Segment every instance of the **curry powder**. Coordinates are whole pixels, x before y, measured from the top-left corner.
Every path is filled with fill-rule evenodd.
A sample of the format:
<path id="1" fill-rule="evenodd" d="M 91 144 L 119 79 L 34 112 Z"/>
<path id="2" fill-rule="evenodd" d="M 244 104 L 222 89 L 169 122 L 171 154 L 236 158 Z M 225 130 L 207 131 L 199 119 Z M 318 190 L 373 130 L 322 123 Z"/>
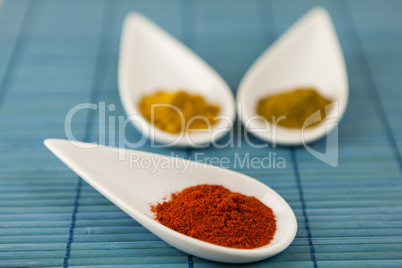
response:
<path id="1" fill-rule="evenodd" d="M 167 92 L 160 91 L 152 95 L 144 96 L 139 104 L 139 110 L 146 120 L 152 123 L 158 128 L 170 133 L 179 133 L 183 131 L 190 131 L 196 129 L 206 129 L 213 125 L 217 122 L 216 118 L 220 110 L 220 106 L 208 104 L 204 98 L 198 95 L 191 95 L 183 91 Z M 156 104 L 156 106 L 151 106 Z"/>
<path id="2" fill-rule="evenodd" d="M 326 118 L 325 107 L 332 102 L 331 100 L 321 96 L 316 90 L 312 88 L 307 89 L 299 89 L 266 97 L 260 100 L 257 105 L 257 113 L 272 124 L 276 124 L 288 128 L 302 128 L 305 121 L 314 113 L 318 110 L 320 110 L 322 120 Z M 313 127 L 321 122 L 317 122 L 306 127 Z M 281 120 L 277 120 L 282 116 L 287 117 Z"/>

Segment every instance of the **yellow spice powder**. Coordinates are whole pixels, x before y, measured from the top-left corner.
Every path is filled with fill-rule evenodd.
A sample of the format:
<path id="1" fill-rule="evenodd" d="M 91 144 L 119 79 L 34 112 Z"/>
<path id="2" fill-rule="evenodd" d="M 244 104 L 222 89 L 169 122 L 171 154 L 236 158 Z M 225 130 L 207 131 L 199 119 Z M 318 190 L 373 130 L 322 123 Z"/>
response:
<path id="1" fill-rule="evenodd" d="M 314 113 L 320 109 L 322 121 L 325 119 L 325 107 L 333 101 L 322 96 L 313 88 L 308 88 L 306 89 L 297 89 L 287 92 L 269 96 L 260 100 L 257 104 L 257 113 L 266 119 L 272 124 L 276 123 L 278 125 L 288 128 L 302 128 L 305 121 Z M 308 126 L 309 127 L 313 127 L 321 122 L 317 122 Z M 286 116 L 286 118 L 282 120 L 277 120 L 282 116 Z"/>
<path id="2" fill-rule="evenodd" d="M 206 129 L 216 123 L 215 117 L 217 116 L 220 110 L 220 106 L 208 104 L 204 98 L 198 95 L 191 95 L 183 91 L 169 92 L 160 91 L 152 95 L 144 96 L 139 104 L 139 110 L 146 119 L 160 129 L 170 133 L 179 133 L 182 131 L 190 131 L 196 129 Z M 153 107 L 153 115 L 151 104 L 164 104 L 165 106 L 157 106 Z M 182 120 L 184 120 L 184 126 L 182 126 Z M 192 120 L 196 115 L 197 117 Z M 171 106 L 168 107 L 166 104 Z"/>

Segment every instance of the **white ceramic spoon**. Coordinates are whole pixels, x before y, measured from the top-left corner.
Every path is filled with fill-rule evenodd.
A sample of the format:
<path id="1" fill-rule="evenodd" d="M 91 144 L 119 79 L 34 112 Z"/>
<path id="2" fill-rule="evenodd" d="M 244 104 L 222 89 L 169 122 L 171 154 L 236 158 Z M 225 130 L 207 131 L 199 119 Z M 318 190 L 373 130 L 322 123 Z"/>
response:
<path id="1" fill-rule="evenodd" d="M 119 90 L 122 103 L 127 115 L 132 117 L 134 126 L 147 137 L 160 143 L 172 146 L 187 147 L 193 146 L 195 147 L 210 143 L 212 139 L 217 140 L 226 134 L 232 126 L 235 118 L 235 107 L 233 94 L 227 84 L 213 69 L 191 50 L 142 15 L 133 12 L 125 18 L 121 41 L 118 76 Z M 181 136 L 177 134 L 171 134 L 154 127 L 143 119 L 137 107 L 143 95 L 153 94 L 159 90 L 177 90 L 182 89 L 192 94 L 199 94 L 212 104 L 218 104 L 221 110 L 219 115 L 226 116 L 228 120 L 221 120 L 213 126 L 211 132 L 203 133 L 191 133 L 186 136 Z"/>
<path id="2" fill-rule="evenodd" d="M 93 187 L 150 231 L 171 245 L 183 251 L 196 256 L 215 261 L 233 263 L 244 263 L 257 261 L 276 255 L 288 247 L 295 237 L 297 229 L 297 223 L 294 213 L 285 200 L 270 188 L 255 179 L 236 172 L 187 160 L 144 152 L 107 147 L 99 147 L 93 144 L 54 139 L 47 139 L 44 143 L 51 151 L 69 167 Z M 194 186 L 200 184 L 215 184 L 222 185 L 232 191 L 255 197 L 268 206 L 272 208 L 277 220 L 277 230 L 273 240 L 269 245 L 254 249 L 237 249 L 219 246 L 189 237 L 164 226 L 154 220 L 150 208 L 150 203 L 158 202 L 173 192 L 180 191 L 190 186 Z M 160 161 L 165 163 L 165 168 L 154 169 L 153 165 L 147 168 L 151 161 Z M 166 163 L 170 163 L 168 167 Z"/>
<path id="3" fill-rule="evenodd" d="M 305 15 L 288 30 L 269 48 L 263 53 L 249 69 L 240 83 L 237 95 L 237 101 L 241 103 L 238 113 L 247 130 L 263 140 L 284 145 L 298 145 L 311 142 L 325 135 L 337 125 L 333 121 L 339 121 L 345 111 L 348 100 L 348 82 L 345 62 L 337 36 L 327 10 L 317 6 Z M 247 121 L 257 114 L 256 109 L 257 102 L 263 97 L 298 88 L 299 87 L 313 87 L 322 95 L 336 101 L 326 116 L 331 119 L 331 124 L 321 123 L 314 127 L 305 129 L 302 136 L 302 131 L 278 126 L 276 130 L 271 126 L 266 126 L 262 120 Z"/>

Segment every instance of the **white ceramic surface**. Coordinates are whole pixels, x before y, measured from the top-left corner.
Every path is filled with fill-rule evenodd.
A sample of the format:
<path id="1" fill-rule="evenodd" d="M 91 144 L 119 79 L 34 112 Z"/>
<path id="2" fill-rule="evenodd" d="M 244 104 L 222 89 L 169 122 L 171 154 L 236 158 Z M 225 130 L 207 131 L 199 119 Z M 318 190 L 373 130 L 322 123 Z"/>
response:
<path id="1" fill-rule="evenodd" d="M 213 125 L 211 133 L 191 133 L 188 137 L 182 137 L 178 134 L 171 134 L 154 127 L 147 122 L 136 117 L 133 123 L 136 128 L 146 136 L 160 143 L 183 147 L 197 146 L 210 143 L 212 133 L 215 133 L 214 140 L 218 140 L 229 131 L 236 116 L 234 98 L 230 89 L 223 79 L 206 63 L 197 55 L 165 31 L 140 14 L 132 13 L 127 16 L 125 20 L 122 34 L 119 61 L 118 80 L 120 97 L 127 116 L 141 115 L 137 107 L 142 97 L 156 92 L 161 89 L 166 90 L 172 90 L 183 89 L 192 94 L 199 94 L 212 104 L 217 104 L 222 108 L 219 115 L 226 116 L 231 120 L 220 120 L 217 124 Z"/>
<path id="2" fill-rule="evenodd" d="M 244 126 L 248 119 L 256 115 L 256 104 L 261 98 L 302 87 L 313 87 L 322 95 L 339 103 L 334 105 L 326 116 L 331 119 L 331 124 L 321 123 L 314 127 L 305 129 L 303 133 L 304 142 L 308 143 L 319 139 L 336 126 L 335 122 L 340 120 L 346 108 L 348 100 L 348 82 L 346 68 L 341 48 L 334 28 L 327 10 L 320 7 L 316 7 L 306 14 L 289 29 L 269 48 L 263 53 L 249 69 L 240 83 L 236 100 L 242 104 L 238 111 Z M 271 125 L 267 127 L 261 120 L 254 120 L 247 130 L 263 140 L 283 145 L 302 145 L 302 130 L 290 129 L 278 126 L 276 133 Z"/>
<path id="3" fill-rule="evenodd" d="M 297 223 L 294 213 L 285 200 L 270 188 L 255 179 L 236 172 L 187 160 L 132 150 L 123 151 L 124 160 L 119 160 L 119 148 L 99 147 L 91 148 L 93 144 L 54 139 L 47 139 L 44 143 L 53 153 L 82 178 L 106 197 L 141 224 L 166 242 L 183 251 L 198 257 L 221 262 L 236 263 L 244 263 L 257 261 L 276 255 L 288 247 L 295 237 L 297 229 Z M 272 208 L 277 220 L 277 231 L 270 245 L 254 249 L 237 249 L 219 246 L 198 240 L 179 233 L 162 225 L 153 219 L 150 209 L 150 203 L 160 201 L 170 193 L 199 184 L 217 184 L 222 185 L 232 191 L 255 197 L 268 206 Z M 149 159 L 157 161 L 172 161 L 170 168 L 153 170 L 153 167 L 145 168 Z M 183 173 L 183 168 L 176 161 L 189 165 L 187 170 Z M 143 168 L 134 162 L 143 162 Z"/>

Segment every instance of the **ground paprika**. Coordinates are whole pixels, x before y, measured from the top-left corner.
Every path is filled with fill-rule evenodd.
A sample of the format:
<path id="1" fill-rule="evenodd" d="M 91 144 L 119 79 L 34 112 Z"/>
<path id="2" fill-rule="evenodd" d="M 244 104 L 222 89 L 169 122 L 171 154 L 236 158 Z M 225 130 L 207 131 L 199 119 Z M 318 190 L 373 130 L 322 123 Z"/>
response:
<path id="1" fill-rule="evenodd" d="M 266 206 L 260 201 L 254 197 L 243 195 L 239 193 L 235 193 L 219 185 L 209 185 L 205 184 L 187 188 L 180 192 L 172 194 L 170 200 L 160 203 L 151 206 L 151 211 L 155 213 L 155 219 L 164 225 L 174 230 L 194 238 L 215 244 L 228 247 L 248 249 L 259 247 L 269 244 L 273 238 L 276 230 L 276 221 L 272 209 Z"/>

